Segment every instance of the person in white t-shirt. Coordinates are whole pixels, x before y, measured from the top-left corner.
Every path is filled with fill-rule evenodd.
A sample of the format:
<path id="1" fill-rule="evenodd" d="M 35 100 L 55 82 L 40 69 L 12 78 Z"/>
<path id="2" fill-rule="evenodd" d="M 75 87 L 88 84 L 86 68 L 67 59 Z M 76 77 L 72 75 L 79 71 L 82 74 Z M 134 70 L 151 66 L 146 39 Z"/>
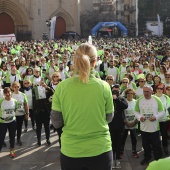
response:
<path id="1" fill-rule="evenodd" d="M 134 158 L 139 158 L 139 157 L 136 150 L 137 140 L 136 135 L 137 137 L 136 133 L 137 125 L 138 121 L 135 116 L 134 111 L 135 106 L 136 102 L 135 98 L 134 100 L 135 90 L 130 88 L 129 88 L 127 89 L 126 89 L 124 93 L 125 95 L 126 100 L 128 104 L 128 108 L 124 110 L 125 118 L 125 128 L 123 134 L 121 145 L 121 157 L 123 158 L 124 147 L 125 145 L 126 139 L 128 135 L 129 130 L 130 132 L 130 134 L 132 146 L 132 154 Z"/>
<path id="2" fill-rule="evenodd" d="M 135 115 L 138 121 L 140 121 L 140 126 L 142 142 L 142 145 L 144 149 L 144 158 L 141 162 L 141 166 L 142 165 L 149 163 L 151 160 L 151 153 L 153 149 L 153 152 L 155 160 L 157 160 L 161 158 L 162 157 L 162 153 L 160 137 L 159 131 L 158 127 L 159 121 L 164 115 L 165 113 L 163 104 L 161 100 L 157 97 L 152 95 L 153 91 L 152 87 L 148 86 L 144 86 L 143 89 L 143 96 L 138 99 L 135 106 Z"/>
<path id="3" fill-rule="evenodd" d="M 14 149 L 15 141 L 16 125 L 17 127 L 16 120 L 15 112 L 18 106 L 18 102 L 14 99 L 12 98 L 12 94 L 10 89 L 9 87 L 5 87 L 3 91 L 4 95 L 4 98 L 1 98 L 0 101 L 0 153 L 2 148 L 2 147 L 4 144 L 5 136 L 8 128 L 9 133 L 10 153 L 11 158 L 15 157 Z"/>
<path id="4" fill-rule="evenodd" d="M 19 91 L 20 87 L 20 84 L 18 82 L 14 82 L 12 85 L 12 88 L 14 92 L 13 91 L 12 97 L 17 100 L 18 104 L 18 106 L 15 113 L 17 125 L 17 145 L 22 146 L 21 135 L 22 131 L 22 127 L 24 119 L 24 117 L 27 121 L 29 116 L 29 111 L 28 102 L 27 98 L 25 94 Z"/>

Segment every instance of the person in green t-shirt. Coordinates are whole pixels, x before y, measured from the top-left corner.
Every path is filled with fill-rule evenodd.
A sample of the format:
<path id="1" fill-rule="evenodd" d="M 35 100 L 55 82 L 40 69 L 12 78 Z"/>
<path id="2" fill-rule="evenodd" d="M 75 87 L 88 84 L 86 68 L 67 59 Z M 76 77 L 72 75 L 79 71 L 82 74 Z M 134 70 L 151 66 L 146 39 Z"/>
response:
<path id="1" fill-rule="evenodd" d="M 97 51 L 95 47 L 87 43 L 82 43 L 77 49 L 75 53 L 74 62 L 74 67 L 76 75 L 61 82 L 58 85 L 53 96 L 52 104 L 51 119 L 54 127 L 57 128 L 62 127 L 63 132 L 61 136 L 61 169 L 66 170 L 78 169 L 82 169 L 86 168 L 88 170 L 92 169 L 95 170 L 111 170 L 113 161 L 111 141 L 108 124 L 112 119 L 114 109 L 112 96 L 109 84 L 95 77 L 94 71 L 94 67 L 97 59 Z"/>
<path id="2" fill-rule="evenodd" d="M 150 163 L 147 169 L 148 170 L 170 170 L 170 157 L 166 158 L 157 160 L 159 161 L 154 161 Z"/>

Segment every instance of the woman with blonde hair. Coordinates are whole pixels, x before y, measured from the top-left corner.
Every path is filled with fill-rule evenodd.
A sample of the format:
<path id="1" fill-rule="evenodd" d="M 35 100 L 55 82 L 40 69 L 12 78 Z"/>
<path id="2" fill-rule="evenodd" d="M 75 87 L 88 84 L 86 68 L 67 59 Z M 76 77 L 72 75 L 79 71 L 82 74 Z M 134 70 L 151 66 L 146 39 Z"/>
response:
<path id="1" fill-rule="evenodd" d="M 35 131 L 36 130 L 35 123 L 34 115 L 33 104 L 33 97 L 34 97 L 33 93 L 33 89 L 32 84 L 30 80 L 26 79 L 25 81 L 24 79 L 23 86 L 23 87 L 20 91 L 24 93 L 26 96 L 28 100 L 29 112 L 29 116 L 31 120 L 32 129 Z M 25 127 L 24 132 L 27 132 L 28 128 L 27 130 L 28 124 L 28 120 L 26 119 L 24 119 Z"/>
<path id="2" fill-rule="evenodd" d="M 84 43 L 79 46 L 75 52 L 74 62 L 75 76 L 72 77 L 61 82 L 57 87 L 54 94 L 52 104 L 51 119 L 54 126 L 56 128 L 63 126 L 62 130 L 63 130 L 61 137 L 61 169 L 63 170 L 82 169 L 86 168 L 88 170 L 111 170 L 112 168 L 113 157 L 112 152 L 111 141 L 108 124 L 112 119 L 114 107 L 113 106 L 112 96 L 109 84 L 95 77 L 94 70 L 95 65 L 97 58 L 97 51 L 95 47 L 87 43 Z"/>
<path id="3" fill-rule="evenodd" d="M 123 159 L 123 154 L 126 140 L 129 132 L 130 131 L 131 142 L 132 146 L 132 153 L 133 157 L 137 158 L 139 157 L 136 150 L 137 140 L 137 132 L 136 134 L 137 124 L 138 122 L 136 118 L 135 117 L 134 110 L 136 102 L 136 100 L 134 98 L 135 94 L 135 90 L 133 89 L 127 88 L 124 93 L 125 93 L 125 97 L 128 104 L 128 108 L 124 110 L 125 118 L 125 128 L 123 132 L 123 135 L 121 143 L 121 156 Z"/>
<path id="4" fill-rule="evenodd" d="M 29 111 L 28 102 L 27 98 L 25 94 L 19 91 L 20 87 L 20 83 L 18 82 L 14 82 L 12 85 L 13 92 L 12 97 L 17 100 L 18 104 L 18 106 L 16 110 L 15 117 L 16 115 L 17 129 L 17 143 L 20 147 L 22 145 L 21 136 L 22 131 L 22 127 L 24 119 L 24 117 L 27 121 L 29 116 Z"/>

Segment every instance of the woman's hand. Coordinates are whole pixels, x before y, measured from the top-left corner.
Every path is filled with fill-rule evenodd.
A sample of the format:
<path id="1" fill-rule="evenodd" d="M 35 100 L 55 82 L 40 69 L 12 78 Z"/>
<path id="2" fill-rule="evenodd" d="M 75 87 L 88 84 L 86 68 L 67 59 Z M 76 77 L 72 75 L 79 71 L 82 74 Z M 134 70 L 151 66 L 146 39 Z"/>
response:
<path id="1" fill-rule="evenodd" d="M 25 116 L 25 118 L 28 122 L 29 114 L 30 113 L 26 113 Z"/>

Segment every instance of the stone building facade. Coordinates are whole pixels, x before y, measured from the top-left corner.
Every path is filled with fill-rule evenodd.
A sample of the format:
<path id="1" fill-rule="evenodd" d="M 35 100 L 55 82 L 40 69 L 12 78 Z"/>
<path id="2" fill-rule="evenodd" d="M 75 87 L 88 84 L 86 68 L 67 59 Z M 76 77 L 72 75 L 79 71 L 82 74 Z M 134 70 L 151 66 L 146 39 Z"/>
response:
<path id="1" fill-rule="evenodd" d="M 55 16 L 57 17 L 56 22 L 55 33 L 55 37 L 59 37 L 63 33 L 66 31 L 74 31 L 80 34 L 80 14 L 85 8 L 90 9 L 92 5 L 91 6 L 89 2 L 92 0 L 0 0 L 0 34 L 6 34 L 15 33 L 19 40 L 34 39 L 41 39 L 44 32 L 45 32 L 49 35 L 50 30 L 49 24 L 45 24 L 50 22 L 51 18 Z"/>

